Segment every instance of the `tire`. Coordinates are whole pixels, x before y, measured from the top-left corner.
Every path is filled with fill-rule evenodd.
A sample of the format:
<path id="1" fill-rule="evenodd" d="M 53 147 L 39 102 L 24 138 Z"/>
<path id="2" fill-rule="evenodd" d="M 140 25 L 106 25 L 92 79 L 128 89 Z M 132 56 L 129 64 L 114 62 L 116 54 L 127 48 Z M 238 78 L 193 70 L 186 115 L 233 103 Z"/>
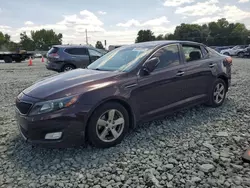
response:
<path id="1" fill-rule="evenodd" d="M 227 52 L 226 52 L 222 54 L 225 54 L 223 55 L 229 56 L 231 55 Z"/>
<path id="2" fill-rule="evenodd" d="M 7 63 L 12 63 L 12 58 L 7 56 L 8 57 L 4 57 L 4 62 Z"/>
<path id="3" fill-rule="evenodd" d="M 212 88 L 208 95 L 209 97 L 209 101 L 208 99 L 207 105 L 212 107 L 215 108 L 220 106 L 224 103 L 226 96 L 227 90 L 227 86 L 224 80 L 223 80 L 219 78 L 213 83 L 213 84 Z M 223 85 L 223 91 L 219 92 L 218 88 L 222 88 Z"/>
<path id="4" fill-rule="evenodd" d="M 244 57 L 244 53 L 243 52 L 239 52 L 237 55 L 238 57 L 243 58 Z"/>
<path id="5" fill-rule="evenodd" d="M 63 66 L 62 71 L 63 72 L 65 72 L 75 69 L 76 67 L 70 64 L 67 64 Z"/>
<path id="6" fill-rule="evenodd" d="M 123 106 L 118 103 L 113 102 L 109 102 L 102 105 L 96 109 L 91 117 L 87 127 L 86 135 L 91 145 L 98 148 L 107 148 L 112 147 L 120 143 L 123 139 L 128 131 L 129 127 L 129 116 L 127 111 Z M 112 114 L 114 114 L 113 119 L 112 121 Z M 109 119 L 111 119 L 111 122 L 109 122 Z M 116 123 L 114 123 L 117 122 L 117 126 Z"/>

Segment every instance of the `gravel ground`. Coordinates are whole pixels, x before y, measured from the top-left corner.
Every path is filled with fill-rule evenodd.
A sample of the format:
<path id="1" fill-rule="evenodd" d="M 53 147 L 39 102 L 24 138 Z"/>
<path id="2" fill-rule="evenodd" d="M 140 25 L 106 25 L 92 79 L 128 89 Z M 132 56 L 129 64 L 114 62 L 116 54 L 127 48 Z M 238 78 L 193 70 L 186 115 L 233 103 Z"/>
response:
<path id="1" fill-rule="evenodd" d="M 27 63 L 11 64 L 0 64 L 0 173 L 0 187 L 80 187 L 93 187 L 97 188 L 106 187 L 174 187 L 181 188 L 198 187 L 202 188 L 211 187 L 230 187 L 235 188 L 250 187 L 250 164 L 242 162 L 241 157 L 250 142 L 250 131 L 249 127 L 250 117 L 250 59 L 234 59 L 232 84 L 225 105 L 216 109 L 209 108 L 202 105 L 176 113 L 163 119 L 158 120 L 139 125 L 137 129 L 129 134 L 121 144 L 113 148 L 102 150 L 89 147 L 85 148 L 57 149 L 46 149 L 32 146 L 24 142 L 19 135 L 14 116 L 14 100 L 18 93 L 37 80 L 56 73 L 44 69 L 44 64 L 36 60 L 33 67 L 28 67 Z"/>

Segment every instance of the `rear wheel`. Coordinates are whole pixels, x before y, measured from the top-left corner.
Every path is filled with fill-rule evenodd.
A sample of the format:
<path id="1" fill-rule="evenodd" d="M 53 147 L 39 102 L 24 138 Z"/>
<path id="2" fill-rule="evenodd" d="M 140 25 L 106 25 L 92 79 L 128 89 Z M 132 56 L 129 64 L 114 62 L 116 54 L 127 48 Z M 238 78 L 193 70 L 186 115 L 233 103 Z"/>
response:
<path id="1" fill-rule="evenodd" d="M 71 71 L 71 70 L 75 69 L 75 66 L 74 66 L 70 64 L 67 64 L 63 66 L 62 71 L 63 72 Z"/>
<path id="2" fill-rule="evenodd" d="M 214 107 L 218 107 L 222 105 L 224 102 L 226 96 L 227 88 L 225 81 L 219 78 L 214 82 L 213 87 L 209 94 L 209 100 L 207 104 L 210 106 Z"/>
<path id="3" fill-rule="evenodd" d="M 238 57 L 243 58 L 244 57 L 244 53 L 243 52 L 239 52 L 238 55 Z"/>
<path id="4" fill-rule="evenodd" d="M 4 57 L 4 62 L 7 63 L 12 63 L 12 58 L 10 57 Z"/>
<path id="5" fill-rule="evenodd" d="M 111 102 L 103 105 L 96 109 L 92 116 L 91 116 L 87 129 L 87 137 L 91 144 L 96 147 L 101 148 L 106 148 L 114 146 L 120 143 L 123 139 L 128 130 L 129 126 L 129 118 L 127 110 L 124 107 L 118 103 Z"/>

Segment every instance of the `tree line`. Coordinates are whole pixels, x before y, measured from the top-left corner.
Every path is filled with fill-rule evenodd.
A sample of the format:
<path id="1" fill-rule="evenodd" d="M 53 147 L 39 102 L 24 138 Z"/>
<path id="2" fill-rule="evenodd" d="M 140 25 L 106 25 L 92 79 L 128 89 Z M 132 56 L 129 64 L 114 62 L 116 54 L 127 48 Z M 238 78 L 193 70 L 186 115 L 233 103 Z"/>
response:
<path id="1" fill-rule="evenodd" d="M 155 36 L 151 30 L 140 30 L 135 41 L 136 43 L 141 42 L 160 40 L 186 40 L 198 42 L 203 43 L 210 46 L 218 46 L 237 45 L 250 44 L 250 32 L 243 23 L 232 23 L 228 22 L 225 18 L 223 18 L 216 21 L 201 25 L 197 24 L 187 24 L 183 23 L 176 27 L 174 33 L 170 33 L 162 34 Z M 19 49 L 30 51 L 38 50 L 47 51 L 53 45 L 62 44 L 62 40 L 63 36 L 61 33 L 57 34 L 52 30 L 41 29 L 37 31 L 31 31 L 30 37 L 25 33 L 27 32 L 20 33 L 20 42 L 17 43 L 12 41 L 10 35 L 4 33 L 0 31 L 0 51 L 15 51 Z M 101 41 L 97 41 L 96 46 L 97 48 L 104 49 L 104 47 Z"/>
<path id="2" fill-rule="evenodd" d="M 16 43 L 12 41 L 11 40 L 10 35 L 6 34 L 3 34 L 0 30 L 0 46 L 1 50 L 8 51 L 16 51 L 20 49 L 26 50 L 29 51 L 39 50 L 46 51 L 53 45 L 62 44 L 62 40 L 63 36 L 61 33 L 57 34 L 52 30 L 48 30 L 42 29 L 41 30 L 35 31 L 31 31 L 31 37 L 30 37 L 25 33 L 27 32 L 20 33 L 20 42 Z"/>
<path id="3" fill-rule="evenodd" d="M 228 22 L 225 18 L 223 18 L 211 23 L 201 25 L 197 24 L 187 24 L 183 23 L 175 28 L 174 33 L 161 34 L 157 36 L 150 30 L 140 30 L 137 35 L 137 37 L 135 41 L 136 43 L 141 42 L 160 40 L 185 40 L 198 42 L 203 43 L 210 46 L 218 46 L 237 45 L 250 44 L 250 32 L 243 23 L 232 23 Z"/>

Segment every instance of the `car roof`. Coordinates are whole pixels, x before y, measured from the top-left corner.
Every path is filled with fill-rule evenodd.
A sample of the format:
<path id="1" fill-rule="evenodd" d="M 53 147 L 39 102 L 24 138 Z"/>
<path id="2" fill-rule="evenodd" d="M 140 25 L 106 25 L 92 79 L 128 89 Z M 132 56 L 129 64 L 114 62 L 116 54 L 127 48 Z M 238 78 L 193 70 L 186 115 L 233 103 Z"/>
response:
<path id="1" fill-rule="evenodd" d="M 53 45 L 53 47 L 62 48 L 84 48 L 97 49 L 93 47 L 88 45 Z"/>
<path id="2" fill-rule="evenodd" d="M 153 48 L 166 45 L 171 44 L 179 43 L 186 44 L 184 43 L 188 44 L 201 45 L 201 43 L 194 42 L 190 41 L 186 41 L 170 40 L 165 40 L 161 41 L 155 41 L 145 42 L 137 43 L 129 45 L 124 46 L 123 48 L 132 47 L 136 47 Z"/>

